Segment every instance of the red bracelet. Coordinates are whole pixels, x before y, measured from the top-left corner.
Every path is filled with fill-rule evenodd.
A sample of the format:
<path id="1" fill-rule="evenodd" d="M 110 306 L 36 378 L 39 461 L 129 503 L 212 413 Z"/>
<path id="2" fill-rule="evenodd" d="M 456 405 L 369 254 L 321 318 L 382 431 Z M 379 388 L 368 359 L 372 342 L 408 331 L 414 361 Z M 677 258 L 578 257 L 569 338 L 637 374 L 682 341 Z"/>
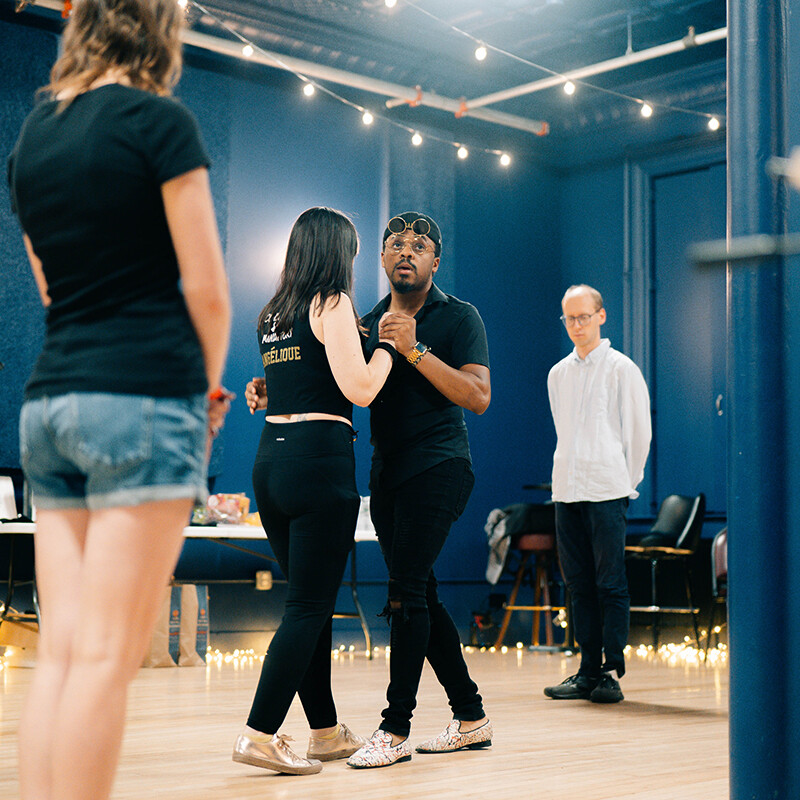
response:
<path id="1" fill-rule="evenodd" d="M 207 396 L 209 400 L 216 401 L 220 400 L 224 400 L 228 396 L 228 392 L 224 388 L 220 386 L 215 391 L 209 392 Z"/>

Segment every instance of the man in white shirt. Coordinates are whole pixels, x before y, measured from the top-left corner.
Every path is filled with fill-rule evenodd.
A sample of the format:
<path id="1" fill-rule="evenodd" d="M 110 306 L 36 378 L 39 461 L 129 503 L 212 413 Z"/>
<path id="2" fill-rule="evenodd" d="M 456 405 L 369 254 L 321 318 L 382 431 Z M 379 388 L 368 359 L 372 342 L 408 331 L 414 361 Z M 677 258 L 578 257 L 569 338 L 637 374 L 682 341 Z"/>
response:
<path id="1" fill-rule="evenodd" d="M 552 496 L 556 506 L 556 532 L 560 564 L 572 601 L 574 634 L 582 655 L 578 673 L 543 691 L 553 699 L 586 699 L 601 703 L 619 702 L 624 698 L 618 681 L 625 671 L 624 654 L 629 628 L 630 603 L 624 557 L 628 501 L 638 496 L 637 485 L 641 482 L 651 440 L 650 401 L 647 387 L 639 368 L 626 356 L 610 347 L 610 340 L 601 338 L 600 328 L 607 319 L 600 292 L 585 285 L 570 286 L 562 301 L 562 320 L 575 347 L 572 353 L 552 367 L 548 377 L 548 393 L 557 436 L 552 479 Z"/>

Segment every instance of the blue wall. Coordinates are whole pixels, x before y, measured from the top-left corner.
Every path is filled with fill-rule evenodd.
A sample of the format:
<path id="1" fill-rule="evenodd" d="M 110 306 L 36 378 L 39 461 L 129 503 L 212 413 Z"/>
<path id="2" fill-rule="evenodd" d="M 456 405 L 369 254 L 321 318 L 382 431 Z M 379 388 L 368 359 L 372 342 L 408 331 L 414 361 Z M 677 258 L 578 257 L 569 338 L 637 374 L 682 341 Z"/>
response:
<path id="1" fill-rule="evenodd" d="M 36 89 L 48 81 L 49 69 L 56 56 L 57 40 L 55 36 L 32 29 L 0 22 L 0 163 L 2 167 L 0 187 L 0 324 L 2 331 L 0 338 L 0 360 L 5 366 L 0 372 L 0 468 L 17 467 L 19 462 L 17 421 L 23 388 L 42 343 L 44 314 L 23 245 L 16 219 L 11 212 L 5 165 L 7 156 L 13 148 L 21 124 L 31 107 Z"/>
<path id="2" fill-rule="evenodd" d="M 491 508 L 523 500 L 545 499 L 521 485 L 549 480 L 554 440 L 545 386 L 548 369 L 571 348 L 558 319 L 560 297 L 571 282 L 591 282 L 603 291 L 610 316 L 604 332 L 623 350 L 623 323 L 630 299 L 624 290 L 632 209 L 625 193 L 631 155 L 597 165 L 587 164 L 565 172 L 543 165 L 532 152 L 518 152 L 510 169 L 501 170 L 494 159 L 478 154 L 457 163 L 451 147 L 431 143 L 412 149 L 404 134 L 362 126 L 354 112 L 324 97 L 304 98 L 286 75 L 190 53 L 177 94 L 197 115 L 212 158 L 211 180 L 234 303 L 232 345 L 224 382 L 240 395 L 227 421 L 217 491 L 251 491 L 249 476 L 262 421 L 249 415 L 242 398 L 245 382 L 260 371 L 253 323 L 276 284 L 291 223 L 305 207 L 321 204 L 334 206 L 353 216 L 362 241 L 356 265 L 355 305 L 364 313 L 386 292 L 379 264 L 380 235 L 388 214 L 411 208 L 425 210 L 441 222 L 445 245 L 438 281 L 443 289 L 475 304 L 484 318 L 489 338 L 493 392 L 492 404 L 482 417 L 466 413 L 477 479 L 474 493 L 462 518 L 456 525 L 437 568 L 459 625 L 465 629 L 472 610 L 483 606 L 490 587 L 482 580 L 486 562 L 484 523 Z M 1 293 L 13 331 L 0 357 L 8 366 L 0 375 L 5 406 L 0 417 L 0 451 L 7 466 L 16 465 L 16 416 L 23 381 L 40 338 L 41 313 L 3 181 L 0 185 L 0 234 L 3 240 Z M 36 88 L 44 82 L 57 45 L 53 34 L 0 21 L 0 145 L 8 152 Z M 218 617 L 234 628 L 264 628 L 264 605 L 272 619 L 280 606 L 278 592 L 266 602 L 248 586 L 216 590 Z M 359 577 L 373 584 L 364 591 L 369 614 L 382 607 L 385 571 L 376 546 L 366 546 L 359 554 Z M 215 565 L 229 576 L 252 577 L 256 561 L 215 555 L 195 544 L 190 561 Z M 359 490 L 366 494 L 369 455 L 367 411 L 356 411 Z"/>
<path id="3" fill-rule="evenodd" d="M 421 207 L 441 222 L 445 246 L 437 280 L 442 287 L 477 305 L 488 330 L 492 363 L 493 403 L 482 418 L 467 413 L 478 480 L 476 489 L 441 561 L 439 570 L 442 580 L 481 580 L 486 560 L 484 522 L 491 508 L 523 499 L 522 484 L 548 479 L 553 441 L 544 382 L 556 336 L 558 252 L 554 174 L 521 158 L 512 172 L 499 169 L 494 160 L 475 158 L 472 163 L 456 163 L 450 147 L 414 148 L 391 132 L 364 128 L 352 111 L 321 96 L 308 102 L 290 81 L 272 81 L 269 73 L 230 76 L 204 95 L 185 90 L 205 82 L 207 71 L 188 66 L 177 93 L 197 115 L 206 133 L 206 116 L 222 101 L 231 110 L 227 152 L 215 153 L 213 171 L 227 175 L 227 263 L 235 312 L 231 350 L 225 381 L 240 394 L 246 381 L 260 371 L 253 321 L 276 284 L 291 223 L 302 210 L 313 204 L 332 205 L 354 216 L 362 243 L 355 270 L 357 308 L 366 312 L 383 294 L 379 256 L 380 239 L 387 212 Z M 249 476 L 261 424 L 237 402 L 226 424 L 224 462 L 217 489 L 251 493 Z M 370 452 L 368 414 L 361 411 L 356 414 L 359 490 L 366 495 Z M 385 570 L 376 549 L 360 572 L 365 579 L 383 580 Z M 532 322 L 538 331 L 542 318 L 551 319 L 536 347 L 530 344 Z M 544 290 L 530 277 L 542 275 Z"/>

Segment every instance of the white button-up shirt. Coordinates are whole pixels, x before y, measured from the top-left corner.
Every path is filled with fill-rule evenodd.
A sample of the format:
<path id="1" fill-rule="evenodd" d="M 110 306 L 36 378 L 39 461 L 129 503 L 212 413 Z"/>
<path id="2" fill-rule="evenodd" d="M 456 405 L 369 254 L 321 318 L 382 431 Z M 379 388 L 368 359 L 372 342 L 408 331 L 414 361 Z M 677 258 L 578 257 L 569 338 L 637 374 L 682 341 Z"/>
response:
<path id="1" fill-rule="evenodd" d="M 628 357 L 612 348 L 608 339 L 602 339 L 600 344 L 582 360 L 575 350 L 551 369 L 548 378 L 548 393 L 557 435 L 552 477 L 552 499 L 561 502 L 599 502 L 626 497 L 637 498 L 636 488 L 642 479 L 651 439 L 650 399 L 647 387 L 639 368 Z"/>

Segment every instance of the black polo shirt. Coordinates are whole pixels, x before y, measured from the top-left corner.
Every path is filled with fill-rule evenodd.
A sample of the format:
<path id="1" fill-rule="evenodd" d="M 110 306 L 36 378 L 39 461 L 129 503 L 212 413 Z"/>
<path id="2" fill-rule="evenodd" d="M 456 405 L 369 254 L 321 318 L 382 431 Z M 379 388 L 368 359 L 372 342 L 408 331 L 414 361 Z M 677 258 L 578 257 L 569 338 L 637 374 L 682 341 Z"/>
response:
<path id="1" fill-rule="evenodd" d="M 459 457 L 471 461 L 466 426 L 462 408 L 449 400 L 401 356 L 395 355 L 395 362 L 384 386 L 371 405 L 371 440 L 374 447 L 372 473 L 372 482 L 379 478 L 383 488 L 391 488 L 443 461 Z M 415 316 L 417 340 L 427 345 L 435 356 L 457 370 L 467 364 L 477 364 L 489 367 L 488 346 L 484 325 L 476 307 L 444 293 L 434 284 L 430 290 L 424 304 Z M 387 294 L 361 322 L 370 330 L 365 347 L 370 357 L 378 341 L 378 322 L 389 306 L 392 296 Z"/>

